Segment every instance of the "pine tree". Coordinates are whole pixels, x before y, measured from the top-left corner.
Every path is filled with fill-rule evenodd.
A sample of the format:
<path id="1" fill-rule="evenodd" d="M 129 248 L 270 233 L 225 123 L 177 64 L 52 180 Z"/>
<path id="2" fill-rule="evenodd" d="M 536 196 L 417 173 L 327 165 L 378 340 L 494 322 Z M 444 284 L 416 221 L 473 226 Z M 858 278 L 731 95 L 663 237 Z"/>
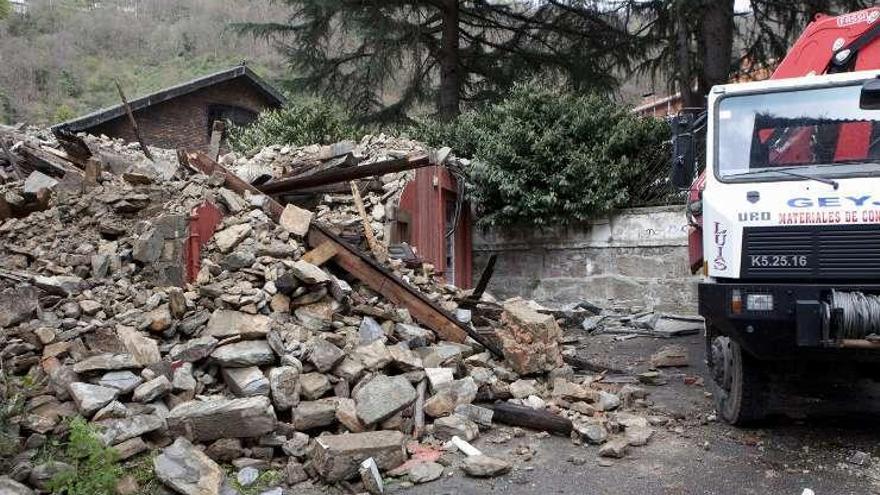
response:
<path id="1" fill-rule="evenodd" d="M 757 68 L 772 69 L 777 62 L 784 58 L 793 44 L 817 13 L 838 14 L 864 9 L 872 4 L 871 0 L 749 0 L 750 11 L 735 13 L 733 0 L 625 0 L 631 33 L 651 48 L 643 51 L 635 70 L 665 81 L 671 90 L 680 91 L 685 107 L 704 107 L 705 96 L 713 85 L 722 84 Z"/>
<path id="2" fill-rule="evenodd" d="M 289 60 L 293 77 L 288 82 L 292 89 L 314 92 L 344 101 L 358 114 L 385 121 L 406 119 L 406 112 L 416 106 L 433 105 L 444 120 L 456 116 L 464 105 L 493 99 L 504 93 L 518 80 L 540 75 L 553 85 L 569 85 L 572 89 L 608 91 L 617 85 L 612 69 L 626 64 L 634 50 L 626 49 L 631 40 L 615 13 L 601 10 L 595 2 L 583 0 L 513 1 L 477 0 L 284 0 L 292 10 L 285 22 L 235 25 L 238 31 L 274 40 Z"/>

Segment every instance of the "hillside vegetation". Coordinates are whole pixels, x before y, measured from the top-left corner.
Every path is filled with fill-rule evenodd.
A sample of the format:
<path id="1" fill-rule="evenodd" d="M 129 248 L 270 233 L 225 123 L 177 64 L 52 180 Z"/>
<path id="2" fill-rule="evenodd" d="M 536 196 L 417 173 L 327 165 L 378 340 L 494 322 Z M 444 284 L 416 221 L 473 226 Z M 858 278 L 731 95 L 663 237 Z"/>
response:
<path id="1" fill-rule="evenodd" d="M 54 123 L 119 101 L 113 82 L 117 78 L 130 98 L 147 93 L 237 64 L 244 60 L 259 73 L 271 80 L 278 78 L 284 69 L 284 62 L 267 42 L 237 35 L 227 28 L 230 22 L 271 20 L 279 13 L 269 0 L 107 0 L 100 2 L 80 0 L 31 0 L 27 15 L 12 14 L 0 22 L 0 122 Z"/>

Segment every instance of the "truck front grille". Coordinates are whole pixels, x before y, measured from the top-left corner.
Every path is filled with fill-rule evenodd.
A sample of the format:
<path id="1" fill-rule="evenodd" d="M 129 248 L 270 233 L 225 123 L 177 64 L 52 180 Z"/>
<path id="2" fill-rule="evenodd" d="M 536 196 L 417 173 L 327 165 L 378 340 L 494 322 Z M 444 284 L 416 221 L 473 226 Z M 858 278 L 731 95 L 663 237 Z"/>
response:
<path id="1" fill-rule="evenodd" d="M 880 279 L 880 225 L 818 225 L 808 226 L 749 227 L 744 229 L 742 271 L 745 276 L 755 278 L 804 278 L 827 279 Z"/>

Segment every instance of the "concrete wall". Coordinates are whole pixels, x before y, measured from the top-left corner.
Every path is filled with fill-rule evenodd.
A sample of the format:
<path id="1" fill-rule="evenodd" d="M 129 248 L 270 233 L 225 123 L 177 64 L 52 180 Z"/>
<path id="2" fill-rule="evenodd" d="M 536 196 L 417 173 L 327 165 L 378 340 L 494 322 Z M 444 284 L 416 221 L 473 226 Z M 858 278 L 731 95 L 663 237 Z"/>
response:
<path id="1" fill-rule="evenodd" d="M 615 304 L 653 308 L 663 311 L 694 313 L 696 309 L 696 278 L 690 274 L 687 265 L 687 226 L 683 206 L 668 206 L 625 210 L 585 226 L 553 228 L 541 230 L 534 228 L 474 229 L 474 276 L 475 284 L 490 255 L 496 252 L 499 256 L 488 291 L 499 298 L 521 296 L 543 302 L 568 303 L 586 300 L 604 306 Z"/>

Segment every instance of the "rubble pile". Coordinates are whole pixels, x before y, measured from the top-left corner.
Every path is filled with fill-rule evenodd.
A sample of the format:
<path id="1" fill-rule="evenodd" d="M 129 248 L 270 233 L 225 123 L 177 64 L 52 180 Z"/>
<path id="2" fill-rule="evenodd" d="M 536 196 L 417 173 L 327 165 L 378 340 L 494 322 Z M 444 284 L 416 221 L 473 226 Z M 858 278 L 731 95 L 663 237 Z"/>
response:
<path id="1" fill-rule="evenodd" d="M 6 380 L 27 378 L 22 407 L 9 420 L 17 448 L 0 487 L 15 494 L 44 489 L 48 473 L 65 467 L 36 455 L 48 437 L 63 437 L 70 418 L 79 415 L 89 420 L 105 445 L 114 447 L 121 460 L 158 451 L 152 462 L 156 478 L 177 493 L 215 494 L 232 486 L 225 467 L 232 465 L 236 484 L 246 486 L 270 468 L 283 473 L 276 491 L 302 483 L 359 481 L 367 491 L 380 492 L 384 476 L 416 483 L 431 481 L 457 466 L 470 476 L 495 476 L 512 470 L 509 460 L 488 457 L 468 443 L 499 422 L 493 419 L 501 404 L 524 417 L 549 415 L 575 442 L 602 445 L 599 456 L 622 457 L 629 447 L 646 444 L 661 421 L 623 410 L 644 406 L 647 392 L 637 386 L 605 383 L 602 375 L 581 375 L 563 362 L 558 322 L 526 301 L 509 300 L 487 315 L 460 307 L 468 294 L 436 280 L 429 264 L 410 266 L 392 258 L 384 264 L 401 283 L 409 284 L 466 325 L 488 328 L 500 353 L 470 339 L 461 343 L 443 340 L 405 306 L 396 304 L 332 262 L 307 262 L 307 234 L 317 219 L 334 220 L 330 201 L 315 217 L 309 210 L 288 206 L 278 223 L 267 213 L 265 196 L 236 193 L 224 176 L 193 173 L 166 153 L 155 153 L 162 165 L 151 167 L 132 146 L 104 141 L 98 144 L 130 158 L 129 167 L 103 166 L 98 175 L 45 180 L 40 170 L 2 185 L 4 201 L 52 191 L 45 209 L 0 220 L 0 357 Z M 211 238 L 192 244 L 192 212 L 208 201 L 222 211 Z M 286 156 L 300 160 L 319 147 L 263 150 L 254 158 L 284 172 Z M 374 160 L 415 149 L 396 151 L 403 141 L 368 137 L 357 146 Z M 200 268 L 190 278 L 185 271 L 192 255 Z M 426 455 L 444 450 L 460 452 L 457 456 Z M 372 217 L 387 198 L 379 194 Z M 38 178 L 46 186 L 27 191 Z M 403 184 L 399 175 L 382 181 Z"/>

